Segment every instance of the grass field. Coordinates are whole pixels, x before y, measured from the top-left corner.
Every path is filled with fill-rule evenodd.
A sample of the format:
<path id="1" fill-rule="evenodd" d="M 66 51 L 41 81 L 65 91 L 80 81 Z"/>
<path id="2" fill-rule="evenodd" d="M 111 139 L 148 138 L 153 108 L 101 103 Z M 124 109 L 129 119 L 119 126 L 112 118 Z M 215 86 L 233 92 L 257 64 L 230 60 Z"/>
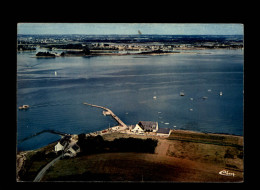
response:
<path id="1" fill-rule="evenodd" d="M 228 169 L 233 169 L 242 172 L 243 170 L 243 159 L 244 155 L 243 144 L 243 137 L 239 136 L 219 134 L 208 134 L 176 130 L 170 135 L 168 143 L 168 149 L 167 154 L 174 157 L 179 158 L 184 158 L 196 161 L 202 162 L 209 163 L 222 166 Z"/>
<path id="2" fill-rule="evenodd" d="M 103 135 L 104 140 L 112 141 L 117 138 L 127 138 L 131 137 L 144 139 L 149 138 L 153 138 L 158 140 L 154 153 L 117 152 L 98 153 L 98 154 L 83 155 L 68 159 L 62 159 L 49 169 L 41 181 L 108 181 L 133 182 L 147 181 L 186 182 L 243 182 L 243 137 L 230 135 L 197 133 L 189 131 L 174 130 L 168 138 L 162 138 L 154 136 L 143 136 L 118 133 L 114 133 Z M 30 179 L 35 175 L 41 166 L 45 164 L 45 160 L 39 160 L 35 159 L 30 161 L 32 167 L 28 167 L 28 175 Z M 229 173 L 234 173 L 234 176 L 223 176 L 218 173 L 223 170 L 228 170 Z"/>
<path id="3" fill-rule="evenodd" d="M 156 137 L 152 137 L 158 139 L 158 144 L 154 154 L 144 153 L 136 153 L 130 152 L 124 153 L 120 152 L 114 153 L 107 153 L 88 155 L 60 161 L 50 169 L 43 179 L 43 181 L 132 181 L 136 182 L 140 181 L 195 182 L 239 182 L 243 181 L 243 143 L 242 137 L 237 136 L 210 134 L 206 134 L 183 131 L 174 131 L 168 139 Z M 107 140 L 112 140 L 123 136 L 125 138 L 134 136 L 131 135 L 117 133 L 111 134 L 102 137 Z M 218 173 L 224 169 L 234 173 L 236 176 L 223 176 Z M 136 136 L 134 137 L 148 138 L 144 136 Z"/>
<path id="4" fill-rule="evenodd" d="M 226 146 L 243 147 L 243 137 L 239 136 L 231 135 L 220 134 L 202 133 L 194 132 L 179 130 L 174 130 L 171 134 L 168 139 L 171 140 L 180 140 L 190 142 L 195 142 L 207 144 L 213 144 L 217 145 Z"/>

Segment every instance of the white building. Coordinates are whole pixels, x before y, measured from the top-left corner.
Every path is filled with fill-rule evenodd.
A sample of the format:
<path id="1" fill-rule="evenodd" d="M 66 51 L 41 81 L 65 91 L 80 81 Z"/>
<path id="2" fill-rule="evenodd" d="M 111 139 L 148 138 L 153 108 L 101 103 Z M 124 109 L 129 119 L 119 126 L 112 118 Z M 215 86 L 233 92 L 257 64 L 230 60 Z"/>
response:
<path id="1" fill-rule="evenodd" d="M 171 129 L 169 128 L 159 128 L 157 132 L 156 131 L 157 135 L 157 136 L 168 137 L 170 135 L 171 131 Z"/>
<path id="2" fill-rule="evenodd" d="M 55 145 L 55 152 L 57 152 L 61 150 L 64 150 L 66 146 L 67 146 L 70 141 L 71 136 L 68 135 L 64 137 Z"/>
<path id="3" fill-rule="evenodd" d="M 137 133 L 141 134 L 139 133 L 144 133 L 144 131 L 137 123 L 135 126 L 131 131 L 132 132 Z"/>
<path id="4" fill-rule="evenodd" d="M 140 123 L 139 121 L 137 125 L 136 123 L 136 125 L 131 131 L 135 133 L 151 132 L 156 132 L 158 129 L 158 122 L 146 121 L 140 121 Z"/>
<path id="5" fill-rule="evenodd" d="M 77 155 L 78 152 L 80 152 L 80 147 L 76 144 L 74 144 L 74 145 L 70 147 L 64 155 L 65 156 L 73 157 Z"/>
<path id="6" fill-rule="evenodd" d="M 60 143 L 59 141 L 57 145 L 55 145 L 55 152 L 57 152 L 61 150 L 64 150 L 64 146 L 60 144 Z"/>

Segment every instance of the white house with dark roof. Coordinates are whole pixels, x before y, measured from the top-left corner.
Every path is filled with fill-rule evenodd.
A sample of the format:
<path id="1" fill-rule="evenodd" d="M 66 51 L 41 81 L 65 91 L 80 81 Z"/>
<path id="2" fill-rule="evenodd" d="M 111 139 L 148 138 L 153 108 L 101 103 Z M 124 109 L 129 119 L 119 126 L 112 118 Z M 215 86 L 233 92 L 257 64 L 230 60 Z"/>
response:
<path id="1" fill-rule="evenodd" d="M 73 157 L 77 155 L 78 152 L 80 152 L 80 148 L 76 143 L 70 147 L 64 155 L 65 156 Z"/>
<path id="2" fill-rule="evenodd" d="M 141 121 L 137 124 L 146 132 L 156 132 L 158 129 L 158 122 L 146 121 Z"/>
<path id="3" fill-rule="evenodd" d="M 158 122 L 146 121 L 139 121 L 137 125 L 136 123 L 136 125 L 131 131 L 135 133 L 151 132 L 156 132 L 158 129 Z"/>
<path id="4" fill-rule="evenodd" d="M 157 136 L 161 136 L 168 137 L 170 135 L 171 131 L 171 129 L 169 128 L 159 128 L 157 132 L 156 131 L 157 135 Z"/>
<path id="5" fill-rule="evenodd" d="M 64 146 L 59 142 L 55 145 L 55 152 L 57 152 L 61 150 L 64 150 Z"/>
<path id="6" fill-rule="evenodd" d="M 69 144 L 71 136 L 66 136 L 62 138 L 55 146 L 55 152 L 57 152 L 61 150 L 64 150 L 67 145 Z"/>
<path id="7" fill-rule="evenodd" d="M 144 131 L 137 123 L 135 126 L 131 131 L 132 132 L 140 134 L 140 133 L 144 133 Z"/>

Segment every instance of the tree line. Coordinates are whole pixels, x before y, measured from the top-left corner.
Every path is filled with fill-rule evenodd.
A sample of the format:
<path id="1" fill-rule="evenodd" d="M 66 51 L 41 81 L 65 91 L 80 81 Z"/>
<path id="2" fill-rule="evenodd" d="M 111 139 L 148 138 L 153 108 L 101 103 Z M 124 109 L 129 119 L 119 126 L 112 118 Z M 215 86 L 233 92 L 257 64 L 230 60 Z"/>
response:
<path id="1" fill-rule="evenodd" d="M 85 134 L 81 134 L 79 135 L 78 136 L 78 140 L 77 144 L 80 148 L 81 152 L 77 155 L 83 155 L 99 153 L 116 152 L 125 152 L 154 153 L 156 147 L 158 142 L 157 140 L 149 138 L 145 139 L 133 138 L 132 137 L 126 138 L 117 138 L 112 141 L 108 141 L 103 139 L 103 137 L 99 135 L 97 136 L 88 136 L 87 138 Z"/>

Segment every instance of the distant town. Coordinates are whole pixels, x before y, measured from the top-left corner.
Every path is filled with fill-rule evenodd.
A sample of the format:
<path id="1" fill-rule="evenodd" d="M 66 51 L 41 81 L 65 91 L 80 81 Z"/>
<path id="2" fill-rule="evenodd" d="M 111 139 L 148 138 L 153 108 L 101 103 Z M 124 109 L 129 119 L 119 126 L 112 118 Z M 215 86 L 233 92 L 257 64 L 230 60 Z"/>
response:
<path id="1" fill-rule="evenodd" d="M 19 33 L 17 43 L 17 51 L 35 51 L 39 48 L 47 51 L 36 52 L 36 56 L 49 56 L 53 57 L 60 56 L 74 56 L 97 55 L 107 55 L 150 54 L 178 53 L 182 50 L 216 49 L 224 48 L 226 49 L 243 48 L 243 36 L 239 35 L 215 35 L 217 36 L 209 35 L 192 35 L 190 36 L 182 35 L 110 35 L 20 35 Z M 56 53 L 55 50 L 65 50 L 60 53 Z"/>

